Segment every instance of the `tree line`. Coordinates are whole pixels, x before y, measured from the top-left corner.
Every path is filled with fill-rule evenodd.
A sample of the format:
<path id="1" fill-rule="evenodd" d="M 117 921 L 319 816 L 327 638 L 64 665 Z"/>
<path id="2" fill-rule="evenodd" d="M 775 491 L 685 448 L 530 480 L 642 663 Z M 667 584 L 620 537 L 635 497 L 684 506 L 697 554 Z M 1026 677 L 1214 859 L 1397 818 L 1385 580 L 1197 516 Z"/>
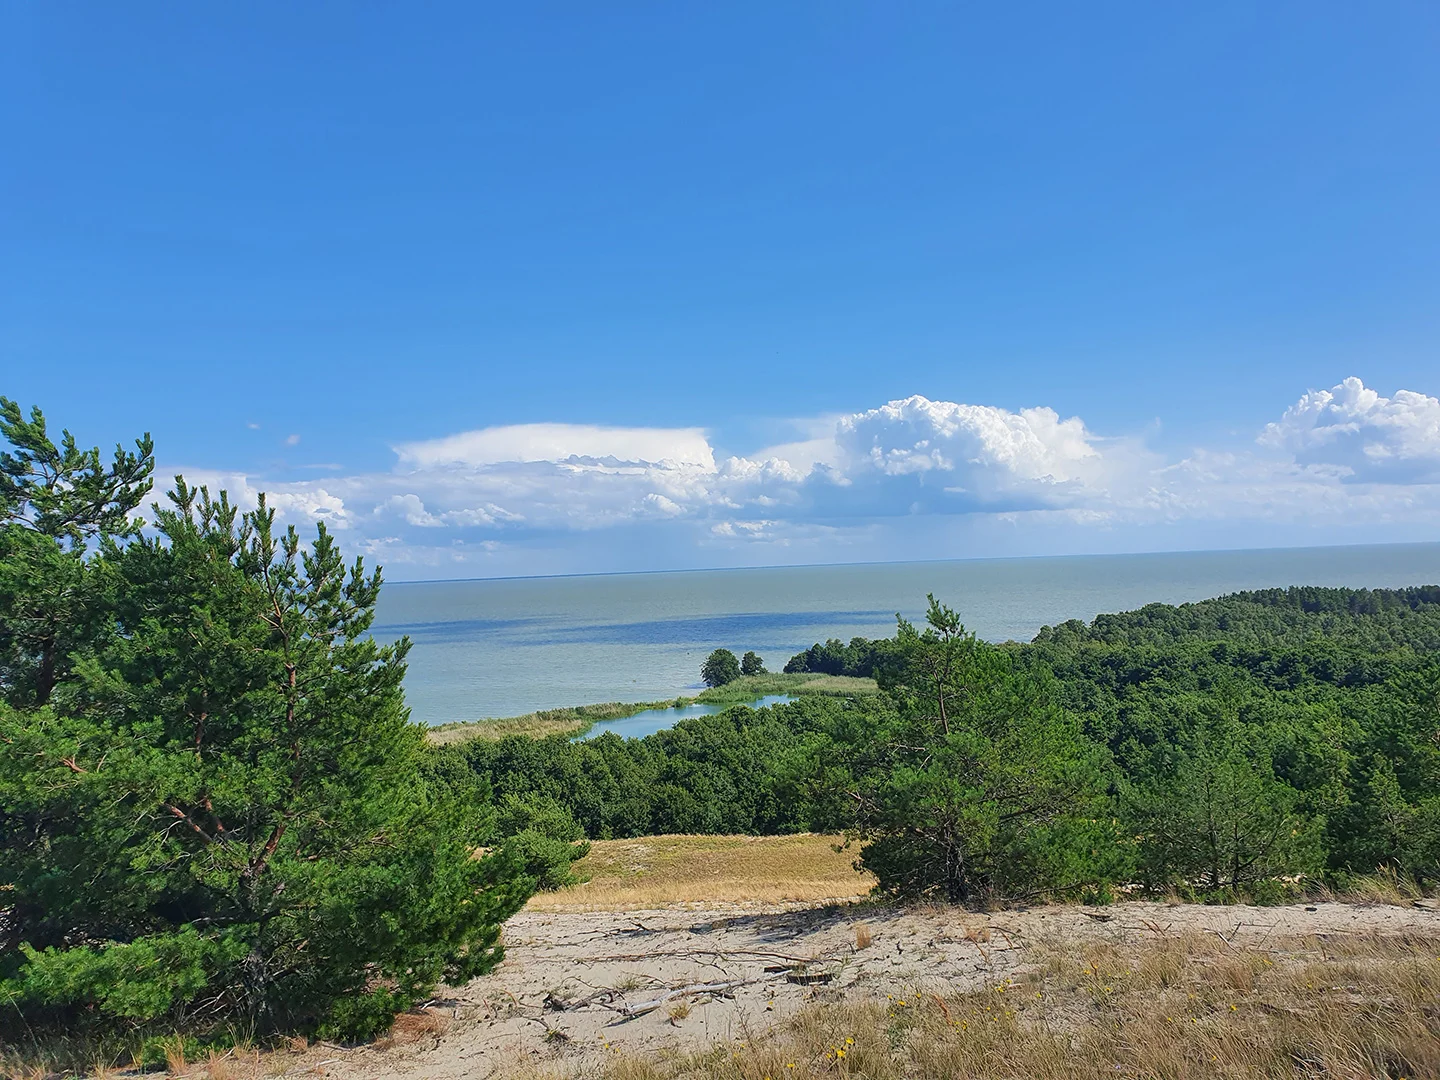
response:
<path id="1" fill-rule="evenodd" d="M 987 644 L 965 631 L 954 611 L 932 599 L 923 628 L 900 619 L 895 638 L 819 645 L 792 658 L 788 670 L 809 671 L 812 658 L 846 655 L 857 662 L 832 673 L 871 672 L 884 692 L 875 698 L 807 698 L 757 711 L 740 706 L 639 740 L 506 740 L 446 750 L 489 786 L 543 801 L 592 839 L 664 832 L 844 832 L 886 893 L 966 900 L 1046 894 L 1102 898 L 1121 886 L 1202 898 L 1279 899 L 1295 893 L 1297 877 L 1336 884 L 1386 868 L 1428 887 L 1440 882 L 1440 587 L 1395 590 L 1295 589 L 1245 593 L 1178 607 L 1163 605 L 1042 629 L 1032 643 Z"/>

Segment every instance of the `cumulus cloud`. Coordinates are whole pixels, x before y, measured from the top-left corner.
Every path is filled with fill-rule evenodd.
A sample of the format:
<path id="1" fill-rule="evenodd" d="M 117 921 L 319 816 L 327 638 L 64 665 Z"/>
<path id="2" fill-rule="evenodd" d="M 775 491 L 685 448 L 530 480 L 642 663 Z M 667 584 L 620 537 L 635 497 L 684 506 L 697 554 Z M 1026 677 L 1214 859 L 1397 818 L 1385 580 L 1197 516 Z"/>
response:
<path id="1" fill-rule="evenodd" d="M 1309 391 L 1277 421 L 1268 425 L 1258 439 L 1262 445 L 1290 452 L 1300 464 L 1336 467 L 1350 480 L 1401 483 L 1440 481 L 1440 399 L 1410 390 L 1400 390 L 1388 398 L 1365 386 L 1359 378 L 1350 377 L 1329 390 Z"/>
<path id="2" fill-rule="evenodd" d="M 838 419 L 835 435 L 837 452 L 833 464 L 814 473 L 816 487 L 830 485 L 822 502 L 836 512 L 863 510 L 871 514 L 997 512 L 1070 506 L 1081 500 L 1101 498 L 1134 467 L 1136 446 L 1098 439 L 1078 417 L 1063 419 L 1051 408 L 1037 407 L 1013 412 L 1002 408 L 930 400 L 918 395 Z"/>
<path id="3" fill-rule="evenodd" d="M 1230 522 L 1440 522 L 1440 400 L 1404 389 L 1385 398 L 1353 377 L 1328 390 L 1307 392 L 1247 445 L 1197 448 L 1180 457 L 1166 457 L 1137 437 L 1104 436 L 1046 406 L 1012 410 L 915 396 L 803 425 L 803 438 L 751 454 L 718 458 L 705 432 L 696 428 L 623 428 L 559 424 L 494 427 L 398 446 L 393 471 L 279 483 L 194 469 L 186 474 L 251 506 L 262 487 L 283 520 L 324 520 L 357 548 L 392 562 L 469 565 L 543 547 L 551 538 L 609 531 L 624 545 L 666 529 L 677 545 L 729 547 L 737 551 L 788 545 L 821 559 L 856 538 L 898 528 L 897 518 L 926 523 L 926 533 L 984 520 L 998 527 L 1088 530 Z"/>
<path id="4" fill-rule="evenodd" d="M 1024 409 L 1017 413 L 995 407 L 931 401 L 918 395 L 839 420 L 836 440 L 851 459 L 887 476 L 935 471 L 976 476 L 992 474 L 1045 483 L 1063 482 L 1077 477 L 1079 465 L 1100 455 L 1079 417 L 1061 420 L 1056 412 L 1046 407 Z"/>

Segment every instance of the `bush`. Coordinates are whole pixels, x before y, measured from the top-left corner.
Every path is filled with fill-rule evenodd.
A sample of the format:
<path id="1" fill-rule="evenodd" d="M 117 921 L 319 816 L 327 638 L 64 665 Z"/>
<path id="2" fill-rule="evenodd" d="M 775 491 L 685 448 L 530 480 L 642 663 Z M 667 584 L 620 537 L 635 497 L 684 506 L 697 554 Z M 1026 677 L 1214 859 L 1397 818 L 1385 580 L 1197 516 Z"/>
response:
<path id="1" fill-rule="evenodd" d="M 527 876 L 533 879 L 537 891 L 554 891 L 584 881 L 572 871 L 573 863 L 589 854 L 590 846 L 581 828 L 570 813 L 554 799 L 528 792 L 524 796 L 508 795 L 502 800 L 497 817 L 497 832 L 506 848 L 516 854 Z"/>

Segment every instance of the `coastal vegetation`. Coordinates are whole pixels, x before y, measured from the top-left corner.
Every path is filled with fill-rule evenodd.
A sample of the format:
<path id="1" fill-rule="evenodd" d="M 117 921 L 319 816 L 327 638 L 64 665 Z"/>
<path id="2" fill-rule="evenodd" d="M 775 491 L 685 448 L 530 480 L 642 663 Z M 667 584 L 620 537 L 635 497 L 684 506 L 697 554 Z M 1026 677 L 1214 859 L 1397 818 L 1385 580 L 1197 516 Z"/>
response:
<path id="1" fill-rule="evenodd" d="M 552 735 L 576 736 L 583 733 L 596 723 L 616 719 L 623 719 L 648 710 L 681 707 L 693 699 L 680 697 L 674 700 L 631 703 L 616 702 L 539 710 L 516 717 L 454 722 L 428 728 L 429 741 L 436 746 L 462 742 L 472 738 L 497 739 L 509 736 L 540 738 Z"/>
<path id="2" fill-rule="evenodd" d="M 953 610 L 933 602 L 923 631 L 901 622 L 895 638 L 844 647 L 875 675 L 875 692 L 807 695 L 760 711 L 742 708 L 690 719 L 643 739 L 499 741 L 461 749 L 464 766 L 496 790 L 543 791 L 574 817 L 589 838 L 615 838 L 674 832 L 779 834 L 804 831 L 844 833 L 884 893 L 992 901 L 1034 895 L 1104 899 L 1121 889 L 1209 898 L 1283 899 L 1311 887 L 1340 887 L 1379 870 L 1432 889 L 1440 873 L 1440 587 L 1391 590 L 1297 588 L 1240 594 L 1177 607 L 1164 605 L 1043 629 L 1031 643 L 988 644 L 965 632 Z M 782 690 L 777 680 L 806 678 L 811 658 L 835 654 L 818 645 L 791 660 L 789 675 L 759 677 L 736 701 Z"/>
<path id="3" fill-rule="evenodd" d="M 815 696 L 845 698 L 857 696 L 870 696 L 878 693 L 878 686 L 873 679 L 805 673 L 765 673 L 757 675 L 744 676 L 721 687 L 709 688 L 699 693 L 694 700 L 706 704 L 741 704 L 756 701 L 767 696 Z"/>
<path id="4" fill-rule="evenodd" d="M 740 678 L 742 674 L 741 666 L 733 652 L 725 648 L 717 648 L 707 657 L 700 670 L 701 677 L 707 687 L 714 688 L 721 687 Z M 758 674 L 758 671 L 751 671 L 744 674 Z"/>
<path id="5" fill-rule="evenodd" d="M 341 1039 L 374 1036 L 443 983 L 464 983 L 500 961 L 500 927 L 540 889 L 562 903 L 663 891 L 691 851 L 797 873 L 806 859 L 820 881 L 872 882 L 879 896 L 985 906 L 1050 899 L 1107 903 L 1119 895 L 1261 902 L 1372 886 L 1416 896 L 1440 883 L 1440 589 L 1276 589 L 1062 623 L 1023 643 L 984 643 L 933 596 L 922 627 L 899 618 L 893 638 L 816 644 L 770 674 L 757 654 L 714 650 L 699 701 L 720 708 L 640 739 L 573 737 L 595 723 L 657 705 L 586 706 L 427 732 L 410 721 L 402 690 L 409 641 L 379 642 L 370 634 L 381 575 L 343 557 L 323 524 L 306 543 L 262 499 L 249 511 L 177 477 L 167 501 L 136 517 L 150 492 L 154 450 L 147 436 L 107 460 L 0 398 L 0 612 L 0 1039 L 8 1048 L 65 1038 L 114 1060 L 155 1061 L 162 1036 L 201 1043 L 296 1033 Z M 925 1073 L 892 1046 L 875 1075 Z M 747 704 L 770 694 L 791 700 L 757 710 Z"/>
<path id="6" fill-rule="evenodd" d="M 662 701 L 628 703 L 616 702 L 541 710 L 515 717 L 454 722 L 427 728 L 430 743 L 437 745 L 446 745 L 478 738 L 492 741 L 512 735 L 536 738 L 558 735 L 574 738 L 585 734 L 596 724 L 609 720 L 622 719 L 653 710 L 680 709 L 692 704 L 719 705 L 749 704 L 768 696 L 795 696 L 812 695 L 841 697 L 878 694 L 878 686 L 872 679 L 804 673 L 764 673 L 757 675 L 744 675 L 724 685 L 705 689 L 693 696 L 682 695 Z"/>
<path id="7" fill-rule="evenodd" d="M 350 1038 L 377 1034 L 439 982 L 471 979 L 498 963 L 500 927 L 538 885 L 525 871 L 526 852 L 504 842 L 476 857 L 501 818 L 490 799 L 463 798 L 430 768 L 423 730 L 409 722 L 401 690 L 408 641 L 382 644 L 368 635 L 381 578 L 358 561 L 348 567 L 323 524 L 305 545 L 295 530 L 279 531 L 266 501 L 248 513 L 177 478 L 167 506 L 155 508 L 148 529 L 130 516 L 149 492 L 153 458 L 148 436 L 107 464 L 66 433 L 55 443 L 42 415 L 0 398 L 0 432 L 13 448 L 0 456 L 0 994 L 0 1040 L 10 1046 L 57 1036 L 147 1060 L 160 1033 L 222 1039 L 232 1032 L 306 1031 Z"/>

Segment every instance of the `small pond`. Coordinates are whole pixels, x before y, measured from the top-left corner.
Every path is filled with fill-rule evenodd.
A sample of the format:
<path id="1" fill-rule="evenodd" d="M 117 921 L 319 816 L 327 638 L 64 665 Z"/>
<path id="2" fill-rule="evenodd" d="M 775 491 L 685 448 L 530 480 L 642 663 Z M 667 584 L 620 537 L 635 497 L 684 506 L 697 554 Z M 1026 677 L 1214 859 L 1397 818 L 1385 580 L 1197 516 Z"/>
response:
<path id="1" fill-rule="evenodd" d="M 716 704 L 692 703 L 684 706 L 649 709 L 624 718 L 599 722 L 577 739 L 590 739 L 610 731 L 624 738 L 639 738 L 673 726 L 681 720 L 692 717 L 719 713 L 736 706 L 732 704 Z M 791 695 L 768 695 L 746 705 L 756 709 L 794 700 Z"/>

